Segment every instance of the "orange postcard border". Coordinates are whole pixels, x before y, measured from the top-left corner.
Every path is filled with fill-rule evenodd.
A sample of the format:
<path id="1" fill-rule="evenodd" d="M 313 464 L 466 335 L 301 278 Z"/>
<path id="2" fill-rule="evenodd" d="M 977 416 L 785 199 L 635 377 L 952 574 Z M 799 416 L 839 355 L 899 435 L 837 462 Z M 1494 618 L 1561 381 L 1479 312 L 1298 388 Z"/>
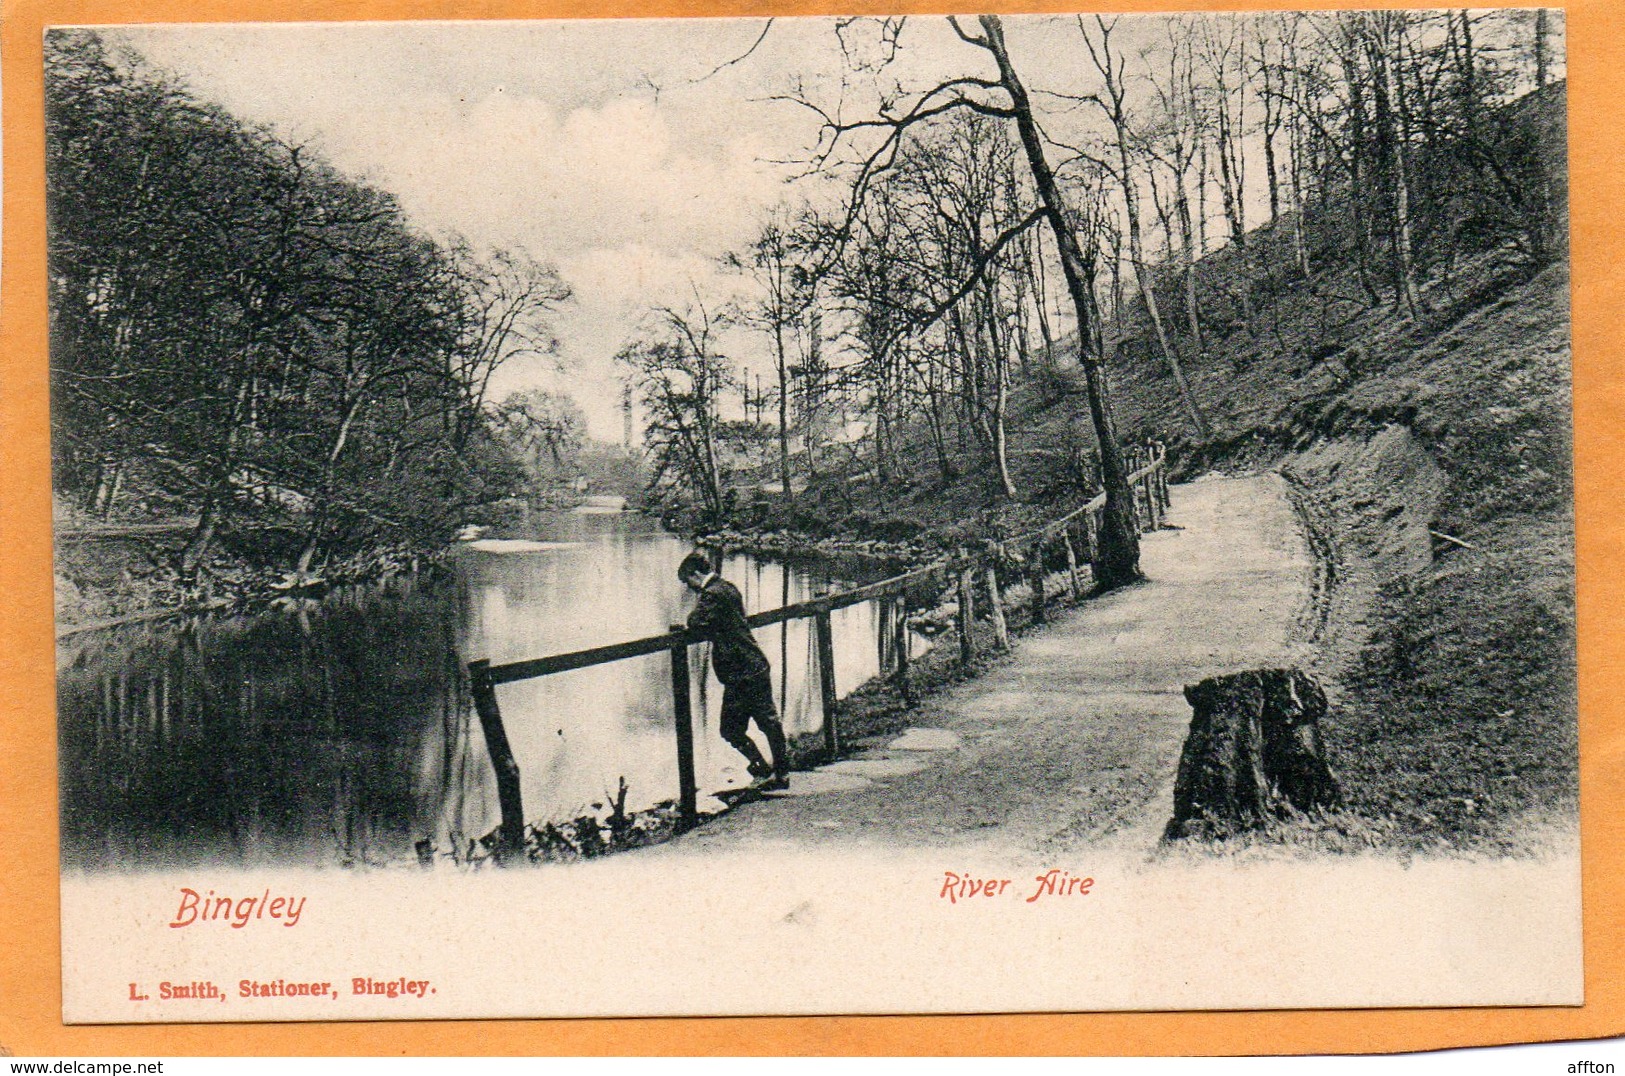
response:
<path id="1" fill-rule="evenodd" d="M 1166 1055 L 1358 1053 L 1607 1037 L 1625 1032 L 1625 884 L 1625 817 L 1616 798 L 1625 785 L 1625 634 L 1612 630 L 1625 610 L 1625 526 L 1617 522 L 1625 423 L 1620 422 L 1625 290 L 1615 258 L 1625 247 L 1625 190 L 1611 117 L 1625 96 L 1625 3 L 1579 0 L 1567 5 L 1569 84 L 1583 886 L 1586 1003 L 1580 1007 L 942 1016 L 354 1022 L 311 1024 L 65 1026 L 62 1022 L 51 574 L 45 261 L 42 28 L 74 23 L 722 16 L 1077 10 L 1076 3 L 1037 2 L 933 5 L 914 0 L 833 4 L 826 0 L 443 0 L 5 0 L 0 5 L 0 81 L 4 126 L 3 248 L 0 252 L 0 591 L 6 607 L 0 622 L 0 977 L 0 1051 L 22 1055 L 92 1056 L 277 1055 L 924 1055 Z M 1108 9 L 1130 11 L 1204 10 L 1218 5 L 1162 0 L 1111 0 Z M 1223 8 L 1424 5 L 1235 2 Z"/>

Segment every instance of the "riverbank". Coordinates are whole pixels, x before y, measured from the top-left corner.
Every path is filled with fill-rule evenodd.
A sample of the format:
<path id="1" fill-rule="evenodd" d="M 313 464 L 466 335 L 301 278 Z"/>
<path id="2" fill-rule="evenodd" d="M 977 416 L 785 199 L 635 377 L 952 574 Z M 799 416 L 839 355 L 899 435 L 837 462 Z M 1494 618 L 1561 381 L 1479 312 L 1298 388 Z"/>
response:
<path id="1" fill-rule="evenodd" d="M 131 527 L 75 528 L 70 535 L 57 537 L 54 559 L 56 637 L 169 617 L 255 611 L 319 597 L 334 588 L 381 582 L 401 575 L 440 571 L 451 552 L 450 548 L 426 549 L 400 545 L 374 547 L 323 563 L 318 571 L 302 576 L 279 564 L 263 564 L 246 556 L 217 551 L 203 566 L 193 582 L 184 581 L 174 566 L 189 531 L 184 525 L 154 526 L 146 531 Z"/>
<path id="2" fill-rule="evenodd" d="M 817 500 L 816 490 L 789 506 L 758 507 L 729 526 L 702 531 L 692 539 L 699 546 L 742 552 L 788 562 L 809 561 L 838 564 L 847 561 L 898 575 L 957 554 L 962 549 L 981 549 L 986 543 L 1032 533 L 1083 506 L 1093 495 L 1077 483 L 1048 490 L 1045 497 L 1029 501 L 980 501 L 971 492 L 975 484 L 924 488 L 910 504 L 900 499 L 887 514 L 863 510 L 843 512 Z"/>
<path id="3" fill-rule="evenodd" d="M 58 503 L 54 513 L 54 565 L 56 633 L 59 638 L 92 630 L 177 616 L 254 612 L 320 597 L 332 589 L 383 582 L 399 576 L 442 571 L 457 547 L 457 543 L 374 543 L 322 561 L 309 573 L 293 571 L 290 547 L 297 536 L 290 529 L 262 527 L 223 534 L 192 582 L 183 581 L 176 565 L 197 520 L 178 517 L 109 522 Z M 532 537 L 534 513 L 577 511 L 590 514 L 623 511 L 626 498 L 556 494 L 528 507 L 515 499 L 494 504 L 466 530 L 484 537 Z"/>
<path id="4" fill-rule="evenodd" d="M 692 529 L 700 542 L 783 556 L 828 555 L 847 552 L 914 565 L 951 553 L 959 547 L 1031 531 L 1078 506 L 1099 491 L 1080 474 L 1046 467 L 1048 453 L 1027 451 L 1022 468 L 1021 496 L 1013 499 L 987 484 L 986 474 L 970 459 L 964 472 L 948 478 L 934 474 L 915 461 L 881 482 L 869 470 L 851 474 L 826 474 L 798 491 L 790 504 L 767 498 L 739 508 L 722 527 Z M 1036 426 L 1022 426 L 1022 434 L 1040 437 L 1060 436 Z M 906 444 L 896 449 L 902 458 L 911 458 L 916 446 Z M 1037 422 L 1038 416 L 1022 413 L 1023 421 Z"/>

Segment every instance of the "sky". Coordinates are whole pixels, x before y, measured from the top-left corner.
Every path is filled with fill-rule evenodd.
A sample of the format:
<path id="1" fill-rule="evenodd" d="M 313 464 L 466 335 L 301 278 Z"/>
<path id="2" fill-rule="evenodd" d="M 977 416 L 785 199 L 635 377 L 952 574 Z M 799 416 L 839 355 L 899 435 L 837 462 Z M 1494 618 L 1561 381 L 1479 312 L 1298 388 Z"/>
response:
<path id="1" fill-rule="evenodd" d="M 838 94 L 839 56 L 830 20 L 778 20 L 763 39 L 764 20 L 617 20 L 594 22 L 153 26 L 119 30 L 115 37 L 236 115 L 317 147 L 338 168 L 394 193 L 414 223 L 437 235 L 461 234 L 480 247 L 520 247 L 558 268 L 575 295 L 554 320 L 562 346 L 556 361 L 518 359 L 499 372 L 496 395 L 536 385 L 570 393 L 584 409 L 594 437 L 620 440 L 619 382 L 612 356 L 648 321 L 653 304 L 690 305 L 700 296 L 713 309 L 733 290 L 718 262 L 728 251 L 742 249 L 777 199 L 819 133 L 813 113 L 796 104 L 768 99 L 801 85 Z M 764 363 L 766 342 L 735 333 L 731 345 L 747 365 Z"/>
<path id="2" fill-rule="evenodd" d="M 942 18 L 909 19 L 898 58 L 880 75 L 854 73 L 844 61 L 834 19 L 677 20 L 159 25 L 102 30 L 233 114 L 315 147 L 340 170 L 394 193 L 415 224 L 438 236 L 462 235 L 479 247 L 519 247 L 557 267 L 575 295 L 554 320 L 562 348 L 554 359 L 522 358 L 505 365 L 493 385 L 496 397 L 533 385 L 567 393 L 583 407 L 593 437 L 620 440 L 620 382 L 613 356 L 651 320 L 650 307 L 706 305 L 713 311 L 741 287 L 718 264 L 728 252 L 744 249 L 817 143 L 820 124 L 813 112 L 783 97 L 799 94 L 855 116 L 883 85 L 929 85 L 947 74 L 997 75 L 986 55 L 956 39 Z M 1081 50 L 1072 18 L 1007 18 L 1010 45 L 1030 85 L 1059 80 L 1076 90 Z M 737 330 L 723 344 L 729 355 L 764 376 L 771 370 L 767 338 Z M 844 33 L 856 56 L 874 56 L 874 26 L 869 22 Z"/>
<path id="3" fill-rule="evenodd" d="M 946 75 L 997 76 L 986 53 L 956 39 L 944 19 L 908 19 L 896 60 L 877 74 L 852 71 L 833 18 L 759 19 L 156 25 L 102 31 L 241 118 L 315 147 L 341 170 L 393 193 L 416 225 L 437 236 L 462 235 L 477 246 L 519 248 L 556 267 L 575 293 L 554 321 L 562 347 L 555 359 L 522 358 L 504 366 L 493 386 L 496 394 L 537 386 L 567 393 L 582 406 L 594 437 L 620 440 L 620 380 L 612 357 L 650 321 L 651 306 L 719 305 L 739 287 L 718 265 L 725 253 L 744 249 L 818 140 L 820 122 L 810 110 L 781 98 L 799 94 L 851 118 L 867 112 L 881 88 L 931 85 Z M 1046 86 L 1082 95 L 1095 89 L 1073 16 L 1005 17 L 1009 49 L 1051 135 L 1065 142 L 1099 121 L 1084 108 L 1044 94 Z M 740 330 L 723 347 L 748 370 L 770 371 L 767 338 Z M 1132 52 L 1161 36 L 1158 19 L 1127 16 L 1119 23 L 1118 40 Z M 843 33 L 856 58 L 875 57 L 874 23 L 867 20 Z M 1259 189 L 1254 217 L 1266 208 Z"/>

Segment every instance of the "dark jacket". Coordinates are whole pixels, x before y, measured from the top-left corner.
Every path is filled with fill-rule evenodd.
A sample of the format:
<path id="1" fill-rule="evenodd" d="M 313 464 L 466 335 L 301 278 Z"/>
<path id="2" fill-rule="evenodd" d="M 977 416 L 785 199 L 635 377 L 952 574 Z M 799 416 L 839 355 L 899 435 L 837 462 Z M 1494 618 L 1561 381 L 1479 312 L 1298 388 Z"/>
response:
<path id="1" fill-rule="evenodd" d="M 737 588 L 719 577 L 713 577 L 699 593 L 696 606 L 689 616 L 687 626 L 712 645 L 712 665 L 719 681 L 726 686 L 769 675 L 770 666 L 746 622 L 743 600 Z"/>

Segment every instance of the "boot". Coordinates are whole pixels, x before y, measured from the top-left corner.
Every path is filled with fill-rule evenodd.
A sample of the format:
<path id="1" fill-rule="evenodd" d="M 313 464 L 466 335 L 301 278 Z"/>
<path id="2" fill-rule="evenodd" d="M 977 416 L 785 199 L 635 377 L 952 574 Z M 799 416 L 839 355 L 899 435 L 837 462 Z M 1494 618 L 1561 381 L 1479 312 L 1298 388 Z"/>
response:
<path id="1" fill-rule="evenodd" d="M 759 718 L 757 723 L 767 739 L 773 758 L 772 772 L 776 778 L 786 779 L 790 772 L 789 755 L 783 726 L 777 718 Z"/>
<path id="2" fill-rule="evenodd" d="M 775 768 L 765 760 L 753 741 L 747 736 L 743 736 L 738 741 L 731 744 L 747 761 L 747 772 L 753 780 L 760 780 L 772 775 Z"/>

